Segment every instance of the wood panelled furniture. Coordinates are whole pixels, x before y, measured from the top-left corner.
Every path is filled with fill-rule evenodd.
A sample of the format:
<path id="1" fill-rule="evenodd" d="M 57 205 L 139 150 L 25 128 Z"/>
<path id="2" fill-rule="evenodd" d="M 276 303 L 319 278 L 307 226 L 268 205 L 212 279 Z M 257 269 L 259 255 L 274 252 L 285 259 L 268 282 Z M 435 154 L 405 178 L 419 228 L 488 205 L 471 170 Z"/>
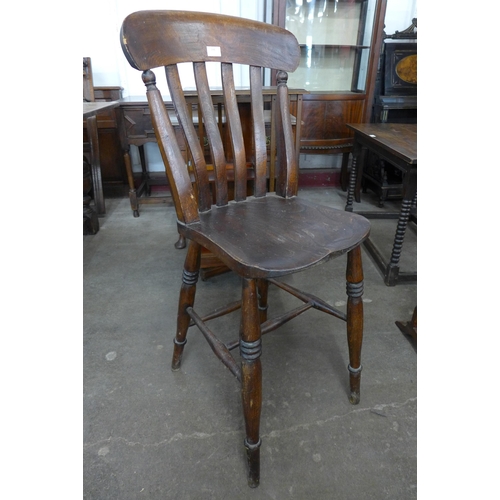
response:
<path id="1" fill-rule="evenodd" d="M 380 52 L 387 0 L 317 0 L 313 2 L 298 0 L 273 0 L 272 23 L 287 29 L 296 35 L 300 45 L 301 56 L 298 69 L 290 76 L 289 84 L 309 91 L 303 98 L 303 122 L 300 149 L 303 154 L 342 154 L 341 186 L 347 190 L 348 174 L 348 160 L 353 144 L 353 134 L 346 123 L 361 123 L 370 121 L 379 56 Z"/>
<path id="2" fill-rule="evenodd" d="M 126 172 L 123 153 L 126 146 L 124 142 L 121 104 L 117 107 L 107 111 L 98 116 L 97 120 L 99 139 L 101 154 L 100 158 L 102 175 L 103 180 L 108 188 L 121 187 L 127 182 Z M 123 88 L 119 86 L 95 86 L 94 90 L 95 102 L 104 102 L 121 101 Z"/>
<path id="3" fill-rule="evenodd" d="M 312 307 L 346 321 L 349 353 L 350 402 L 359 403 L 361 364 L 360 357 L 363 328 L 363 276 L 360 245 L 369 233 L 370 224 L 367 219 L 352 213 L 306 202 L 297 197 L 298 171 L 287 92 L 287 71 L 293 71 L 299 63 L 300 49 L 294 35 L 276 26 L 241 18 L 215 14 L 177 11 L 143 11 L 131 14 L 124 20 L 121 31 L 121 43 L 125 55 L 132 67 L 142 71 L 154 128 L 174 198 L 179 231 L 189 242 L 181 285 L 172 366 L 174 371 L 180 368 L 188 327 L 196 325 L 216 355 L 240 383 L 246 436 L 244 442 L 249 469 L 248 485 L 256 488 L 260 479 L 260 416 L 262 403 L 261 336 L 272 331 Z M 201 318 L 194 306 L 202 246 L 208 249 L 242 279 L 242 299 Z M 347 253 L 347 312 L 340 311 L 313 295 L 290 286 L 279 278 L 307 269 Z M 268 193 L 266 139 L 262 83 L 262 67 L 277 69 L 277 93 L 274 125 L 277 145 L 276 176 L 276 192 Z M 181 85 L 177 63 L 192 62 L 207 139 L 213 160 L 214 181 L 211 186 L 203 149 L 198 138 Z M 220 62 L 231 152 L 226 151 L 214 111 L 206 70 L 206 62 Z M 165 67 L 169 91 L 189 148 L 196 182 L 193 186 L 179 142 L 152 70 L 158 67 Z M 252 129 L 245 131 L 240 119 L 233 76 L 233 64 L 249 65 Z M 274 285 L 298 298 L 303 304 L 279 317 L 267 319 L 268 284 Z M 209 320 L 241 308 L 239 339 L 225 343 L 218 339 L 208 324 Z M 247 196 L 246 132 L 250 134 L 255 160 L 255 174 L 252 196 Z M 234 201 L 229 201 L 227 185 L 227 156 L 232 158 L 234 170 Z M 239 349 L 239 360 L 231 354 L 234 349 Z"/>

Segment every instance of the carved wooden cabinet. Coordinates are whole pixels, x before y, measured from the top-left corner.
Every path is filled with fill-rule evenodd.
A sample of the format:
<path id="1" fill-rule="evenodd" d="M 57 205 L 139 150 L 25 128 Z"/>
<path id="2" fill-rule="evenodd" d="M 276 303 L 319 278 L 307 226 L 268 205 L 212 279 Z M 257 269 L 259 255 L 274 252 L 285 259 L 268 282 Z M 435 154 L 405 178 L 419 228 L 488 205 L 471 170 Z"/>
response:
<path id="1" fill-rule="evenodd" d="M 302 130 L 300 145 L 300 153 L 350 153 L 352 146 L 353 133 L 347 128 L 346 123 L 370 122 L 375 82 L 387 0 L 273 0 L 272 22 L 287 29 L 295 34 L 301 47 L 302 56 L 299 68 L 288 77 L 290 87 L 303 88 L 310 93 L 303 95 Z"/>
<path id="2" fill-rule="evenodd" d="M 383 41 L 380 58 L 379 70 L 375 87 L 374 111 L 373 122 L 410 123 L 417 123 L 417 19 L 413 18 L 411 26 L 402 31 L 398 31 L 390 35 L 383 35 Z"/>
<path id="3" fill-rule="evenodd" d="M 374 109 L 372 121 L 376 123 L 398 123 L 413 124 L 417 123 L 417 19 L 413 18 L 411 26 L 402 31 L 398 31 L 390 35 L 383 34 L 383 40 L 380 57 L 379 69 L 375 86 Z M 379 206 L 383 207 L 386 200 L 401 199 L 403 195 L 403 178 L 402 171 L 396 168 L 372 152 L 367 155 L 363 171 L 362 180 L 363 193 L 370 189 L 379 196 Z"/>

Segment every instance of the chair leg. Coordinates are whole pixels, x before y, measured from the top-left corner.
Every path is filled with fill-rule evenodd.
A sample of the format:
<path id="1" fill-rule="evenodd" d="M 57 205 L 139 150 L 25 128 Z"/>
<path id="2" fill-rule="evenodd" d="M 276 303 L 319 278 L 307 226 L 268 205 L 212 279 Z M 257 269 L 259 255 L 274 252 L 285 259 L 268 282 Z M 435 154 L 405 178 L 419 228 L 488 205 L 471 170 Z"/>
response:
<path id="1" fill-rule="evenodd" d="M 174 348 L 172 360 L 172 370 L 175 371 L 180 368 L 183 350 L 185 345 L 187 332 L 191 319 L 185 309 L 193 306 L 196 292 L 196 284 L 198 280 L 201 260 L 201 245 L 190 240 L 185 261 L 178 307 L 177 326 L 177 332 L 174 341 Z"/>
<path id="2" fill-rule="evenodd" d="M 127 176 L 129 187 L 129 197 L 131 208 L 133 212 L 133 217 L 139 217 L 139 212 L 138 208 L 139 208 L 137 197 L 137 193 L 135 187 L 133 175 L 132 164 L 129 152 L 129 150 L 127 150 L 124 155 L 124 159 Z"/>
<path id="3" fill-rule="evenodd" d="M 347 306 L 347 334 L 349 354 L 349 363 L 348 368 L 350 380 L 350 395 L 349 400 L 351 404 L 358 404 L 360 400 L 360 380 L 362 368 L 361 361 L 361 352 L 363 333 L 363 304 L 362 300 L 363 290 L 363 275 L 361 255 L 361 247 L 359 246 L 348 252 L 346 278 L 347 284 L 346 288 L 348 297 Z"/>
<path id="4" fill-rule="evenodd" d="M 267 320 L 268 300 L 268 292 L 269 282 L 265 279 L 257 279 L 258 295 L 259 306 L 260 322 L 261 324 Z"/>
<path id="5" fill-rule="evenodd" d="M 261 441 L 259 435 L 260 419 L 262 400 L 261 344 L 260 317 L 259 313 L 256 280 L 243 279 L 242 300 L 242 314 L 240 340 L 240 349 L 242 373 L 241 385 L 243 409 L 246 431 L 246 437 L 244 441 L 249 469 L 248 476 L 248 485 L 253 488 L 259 486 L 260 476 L 260 449 Z"/>

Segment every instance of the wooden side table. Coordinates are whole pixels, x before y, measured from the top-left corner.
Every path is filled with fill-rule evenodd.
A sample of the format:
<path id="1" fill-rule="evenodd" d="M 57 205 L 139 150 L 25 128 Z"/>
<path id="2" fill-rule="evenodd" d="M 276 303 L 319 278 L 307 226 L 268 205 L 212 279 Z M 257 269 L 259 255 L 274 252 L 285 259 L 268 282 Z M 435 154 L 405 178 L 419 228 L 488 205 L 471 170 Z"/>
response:
<path id="1" fill-rule="evenodd" d="M 366 248 L 383 274 L 385 285 L 393 286 L 401 282 L 416 282 L 417 272 L 403 273 L 399 271 L 399 262 L 405 234 L 410 215 L 412 205 L 416 199 L 417 185 L 417 124 L 380 123 L 378 124 L 347 124 L 354 132 L 353 160 L 350 176 L 346 207 L 345 211 L 353 211 L 353 204 L 354 194 L 359 185 L 362 174 L 364 159 L 368 151 L 372 151 L 384 160 L 390 163 L 403 172 L 403 197 L 400 213 L 376 212 L 357 212 L 368 218 L 397 218 L 398 220 L 390 261 L 386 262 L 372 240 L 368 238 L 364 243 Z"/>

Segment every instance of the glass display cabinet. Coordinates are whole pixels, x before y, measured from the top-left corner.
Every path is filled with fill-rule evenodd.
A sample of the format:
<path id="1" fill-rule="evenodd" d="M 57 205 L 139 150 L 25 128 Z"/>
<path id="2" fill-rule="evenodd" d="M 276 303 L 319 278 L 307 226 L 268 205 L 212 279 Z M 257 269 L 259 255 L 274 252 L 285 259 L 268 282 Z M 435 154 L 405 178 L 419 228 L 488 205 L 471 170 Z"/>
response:
<path id="1" fill-rule="evenodd" d="M 374 89 L 380 52 L 387 0 L 273 0 L 272 22 L 287 29 L 295 34 L 301 47 L 301 61 L 298 69 L 289 75 L 289 88 L 304 88 L 308 93 L 303 96 L 301 148 L 301 153 L 344 153 L 345 161 L 352 147 L 352 132 L 346 127 L 346 123 L 370 122 L 372 110 Z"/>

